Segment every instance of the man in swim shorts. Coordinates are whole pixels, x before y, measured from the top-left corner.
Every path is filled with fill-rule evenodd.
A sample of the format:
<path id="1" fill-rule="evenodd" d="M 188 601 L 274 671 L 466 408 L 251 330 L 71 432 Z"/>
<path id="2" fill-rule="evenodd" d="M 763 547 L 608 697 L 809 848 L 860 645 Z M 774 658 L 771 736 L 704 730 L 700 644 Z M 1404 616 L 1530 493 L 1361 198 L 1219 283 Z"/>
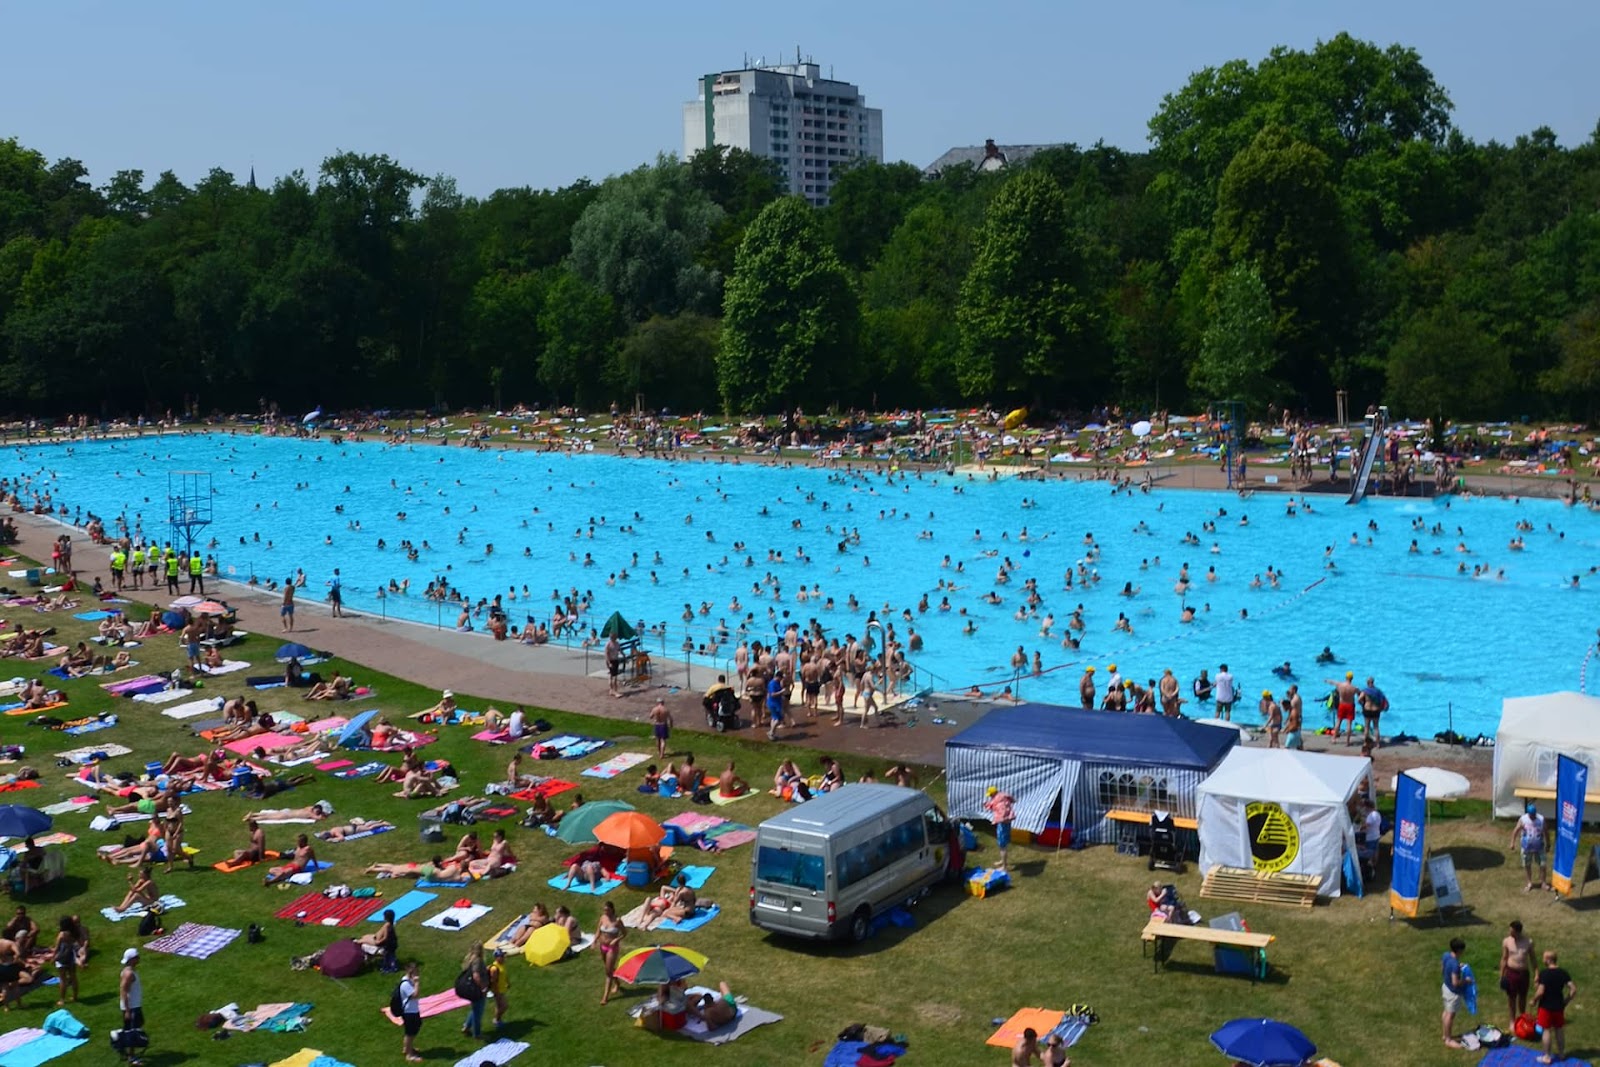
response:
<path id="1" fill-rule="evenodd" d="M 1325 679 L 1328 683 L 1334 686 L 1334 698 L 1336 717 L 1335 744 L 1342 728 L 1345 732 L 1346 746 L 1352 745 L 1357 695 L 1357 691 L 1353 683 L 1353 672 L 1346 672 L 1343 680 Z"/>
<path id="2" fill-rule="evenodd" d="M 667 755 L 667 744 L 672 723 L 670 712 L 666 707 L 663 700 L 659 698 L 648 715 L 652 725 L 659 759 L 665 759 Z"/>

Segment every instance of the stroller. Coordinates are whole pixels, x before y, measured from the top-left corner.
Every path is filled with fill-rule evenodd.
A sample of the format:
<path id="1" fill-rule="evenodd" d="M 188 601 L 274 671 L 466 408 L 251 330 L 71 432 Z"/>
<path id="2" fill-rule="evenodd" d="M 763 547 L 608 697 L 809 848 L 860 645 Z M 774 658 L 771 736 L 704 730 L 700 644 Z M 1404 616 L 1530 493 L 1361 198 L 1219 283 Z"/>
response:
<path id="1" fill-rule="evenodd" d="M 1182 874 L 1185 868 L 1177 838 L 1177 832 L 1171 813 L 1158 813 L 1151 816 L 1150 829 L 1150 849 L 1148 861 L 1148 869 L 1154 871 L 1158 866 Z"/>
<path id="2" fill-rule="evenodd" d="M 701 701 L 706 713 L 708 727 L 719 733 L 740 727 L 739 713 L 740 699 L 737 693 L 730 687 L 724 687 L 707 694 Z"/>

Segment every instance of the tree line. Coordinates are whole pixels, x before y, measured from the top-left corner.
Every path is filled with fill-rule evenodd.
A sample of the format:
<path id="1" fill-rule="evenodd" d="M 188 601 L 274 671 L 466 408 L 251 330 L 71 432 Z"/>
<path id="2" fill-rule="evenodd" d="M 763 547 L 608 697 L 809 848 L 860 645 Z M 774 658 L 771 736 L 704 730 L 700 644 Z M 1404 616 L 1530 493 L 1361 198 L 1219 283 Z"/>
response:
<path id="1" fill-rule="evenodd" d="M 1341 388 L 1355 407 L 1388 402 L 1398 415 L 1460 419 L 1591 416 L 1600 395 L 1600 123 L 1587 143 L 1567 149 L 1544 127 L 1506 144 L 1474 142 L 1451 123 L 1451 101 L 1414 50 L 1339 36 L 1308 51 L 1279 48 L 1254 64 L 1239 59 L 1194 73 L 1149 120 L 1150 151 L 1062 145 L 993 172 L 962 165 L 929 177 L 908 163 L 854 165 L 821 210 L 786 195 L 767 161 L 722 147 L 554 190 L 503 189 L 478 200 L 382 155 L 333 154 L 312 178 L 297 171 L 262 189 L 217 168 L 196 184 L 122 170 L 97 187 L 81 164 L 0 139 L 0 408 L 22 413 L 254 410 L 262 400 L 304 408 L 554 405 L 746 412 L 934 406 L 970 402 L 1069 412 L 1107 403 L 1186 410 L 1220 399 L 1327 414 Z"/>

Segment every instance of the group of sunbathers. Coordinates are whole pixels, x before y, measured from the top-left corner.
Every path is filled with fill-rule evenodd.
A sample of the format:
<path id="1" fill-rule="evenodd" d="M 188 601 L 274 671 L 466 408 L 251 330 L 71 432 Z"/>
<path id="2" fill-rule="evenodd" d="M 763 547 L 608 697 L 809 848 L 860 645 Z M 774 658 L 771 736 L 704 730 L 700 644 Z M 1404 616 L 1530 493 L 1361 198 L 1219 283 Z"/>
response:
<path id="1" fill-rule="evenodd" d="M 496 829 L 487 850 L 483 847 L 476 831 L 471 829 L 461 837 L 456 850 L 447 858 L 437 853 L 427 862 L 375 863 L 366 868 L 365 873 L 382 877 L 416 878 L 420 880 L 444 882 L 495 878 L 511 873 L 515 870 L 518 859 L 511 849 L 504 830 Z"/>

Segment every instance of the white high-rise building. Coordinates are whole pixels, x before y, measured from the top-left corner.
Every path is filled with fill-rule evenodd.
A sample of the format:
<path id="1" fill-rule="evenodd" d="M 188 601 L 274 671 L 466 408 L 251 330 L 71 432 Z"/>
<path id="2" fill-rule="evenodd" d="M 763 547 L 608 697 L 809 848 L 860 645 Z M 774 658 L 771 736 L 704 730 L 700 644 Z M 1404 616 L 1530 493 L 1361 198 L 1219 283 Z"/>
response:
<path id="1" fill-rule="evenodd" d="M 867 107 L 860 89 L 855 84 L 822 77 L 819 64 L 797 58 L 795 64 L 761 65 L 702 76 L 698 98 L 683 105 L 685 160 L 712 144 L 739 148 L 775 161 L 790 193 L 803 196 L 814 206 L 827 206 L 836 171 L 845 163 L 862 158 L 882 162 L 882 109 Z"/>

